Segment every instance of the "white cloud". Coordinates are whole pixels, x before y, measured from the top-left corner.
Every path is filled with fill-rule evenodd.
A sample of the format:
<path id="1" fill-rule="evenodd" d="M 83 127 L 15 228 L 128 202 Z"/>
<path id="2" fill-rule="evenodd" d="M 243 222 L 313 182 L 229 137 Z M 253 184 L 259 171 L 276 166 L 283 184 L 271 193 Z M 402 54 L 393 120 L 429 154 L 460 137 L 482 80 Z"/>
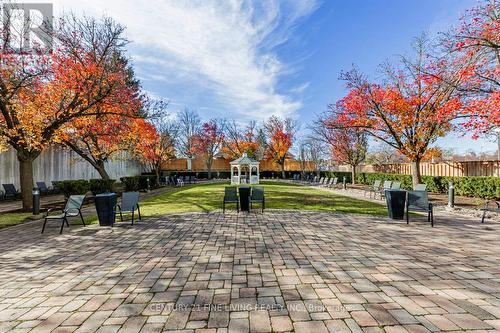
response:
<path id="1" fill-rule="evenodd" d="M 278 82 L 290 68 L 277 57 L 274 47 L 287 41 L 297 23 L 317 8 L 316 0 L 255 1 L 233 0 L 204 0 L 178 1 L 152 0 L 147 2 L 111 0 L 105 2 L 101 0 L 58 0 L 54 6 L 56 10 L 61 8 L 70 9 L 76 12 L 85 11 L 89 14 L 108 14 L 127 27 L 127 35 L 133 43 L 131 47 L 132 57 L 142 78 L 159 82 L 180 83 L 188 88 L 196 86 L 195 93 L 201 92 L 212 94 L 216 104 L 234 112 L 234 116 L 247 116 L 250 110 L 253 117 L 262 118 L 267 117 L 271 114 L 284 115 L 293 115 L 301 106 L 301 101 L 295 97 L 275 91 Z"/>

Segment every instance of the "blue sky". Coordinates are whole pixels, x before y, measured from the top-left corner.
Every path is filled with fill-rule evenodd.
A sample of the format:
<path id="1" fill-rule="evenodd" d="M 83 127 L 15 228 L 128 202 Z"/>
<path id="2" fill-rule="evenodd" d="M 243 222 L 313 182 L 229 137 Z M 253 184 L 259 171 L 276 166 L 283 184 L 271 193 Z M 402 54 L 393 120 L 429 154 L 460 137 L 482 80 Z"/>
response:
<path id="1" fill-rule="evenodd" d="M 264 0 L 255 1 L 235 0 L 151 0 L 147 2 L 115 0 L 55 0 L 54 5 L 56 15 L 64 10 L 95 15 L 107 14 L 126 26 L 131 43 L 129 47 L 130 55 L 145 89 L 153 95 L 169 100 L 172 114 L 186 107 L 198 111 L 204 118 L 221 117 L 238 119 L 244 121 L 251 119 L 261 120 L 273 114 L 296 117 L 305 133 L 306 125 L 315 115 L 325 110 L 328 103 L 334 102 L 345 93 L 344 84 L 337 79 L 341 71 L 350 69 L 354 63 L 366 74 L 376 77 L 378 65 L 387 59 L 394 59 L 397 54 L 409 54 L 412 38 L 424 32 L 434 34 L 456 23 L 461 13 L 477 3 L 471 0 Z M 450 135 L 437 143 L 441 146 L 458 150 L 494 151 L 497 143 Z"/>

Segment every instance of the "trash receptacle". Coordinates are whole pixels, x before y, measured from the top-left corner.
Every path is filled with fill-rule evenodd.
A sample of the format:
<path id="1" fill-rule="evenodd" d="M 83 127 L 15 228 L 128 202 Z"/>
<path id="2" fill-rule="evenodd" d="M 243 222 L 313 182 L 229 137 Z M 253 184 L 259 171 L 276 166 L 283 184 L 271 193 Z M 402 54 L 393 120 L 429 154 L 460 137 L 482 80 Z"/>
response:
<path id="1" fill-rule="evenodd" d="M 240 207 L 241 211 L 249 211 L 249 202 L 250 192 L 251 188 L 248 186 L 241 186 L 239 187 L 239 191 Z"/>
<path id="2" fill-rule="evenodd" d="M 95 204 L 100 226 L 112 226 L 115 221 L 115 215 L 116 209 L 117 197 L 115 193 L 106 193 L 102 194 L 98 194 L 94 197 L 95 199 Z"/>
<path id="3" fill-rule="evenodd" d="M 391 219 L 400 220 L 404 220 L 404 214 L 406 195 L 406 191 L 400 190 L 386 190 L 385 192 L 387 204 L 388 214 Z"/>

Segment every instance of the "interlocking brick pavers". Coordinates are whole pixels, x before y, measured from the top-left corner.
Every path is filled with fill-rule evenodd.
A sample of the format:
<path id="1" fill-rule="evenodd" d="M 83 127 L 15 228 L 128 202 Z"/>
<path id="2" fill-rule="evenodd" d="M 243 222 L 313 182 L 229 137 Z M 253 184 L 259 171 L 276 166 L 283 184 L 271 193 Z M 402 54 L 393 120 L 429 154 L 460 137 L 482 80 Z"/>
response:
<path id="1" fill-rule="evenodd" d="M 51 226 L 42 236 L 33 223 L 0 231 L 0 331 L 37 332 L 154 332 L 168 331 L 205 332 L 385 332 L 494 331 L 499 327 L 500 303 L 500 226 L 493 223 L 485 224 L 443 221 L 434 228 L 418 222 L 408 225 L 383 218 L 322 212 L 270 211 L 263 213 L 196 213 L 149 218 L 133 226 L 123 225 L 107 228 L 94 225 L 83 228 L 72 226 L 62 236 Z"/>

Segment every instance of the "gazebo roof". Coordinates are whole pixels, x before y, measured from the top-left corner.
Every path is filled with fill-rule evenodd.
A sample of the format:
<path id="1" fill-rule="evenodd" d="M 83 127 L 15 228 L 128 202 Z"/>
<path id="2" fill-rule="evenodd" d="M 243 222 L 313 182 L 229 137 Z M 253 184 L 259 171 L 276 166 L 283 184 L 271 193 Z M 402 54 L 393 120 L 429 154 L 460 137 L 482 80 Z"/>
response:
<path id="1" fill-rule="evenodd" d="M 243 153 L 243 156 L 237 159 L 230 162 L 231 165 L 258 165 L 259 163 L 258 161 L 252 158 L 248 157 L 247 153 Z"/>

